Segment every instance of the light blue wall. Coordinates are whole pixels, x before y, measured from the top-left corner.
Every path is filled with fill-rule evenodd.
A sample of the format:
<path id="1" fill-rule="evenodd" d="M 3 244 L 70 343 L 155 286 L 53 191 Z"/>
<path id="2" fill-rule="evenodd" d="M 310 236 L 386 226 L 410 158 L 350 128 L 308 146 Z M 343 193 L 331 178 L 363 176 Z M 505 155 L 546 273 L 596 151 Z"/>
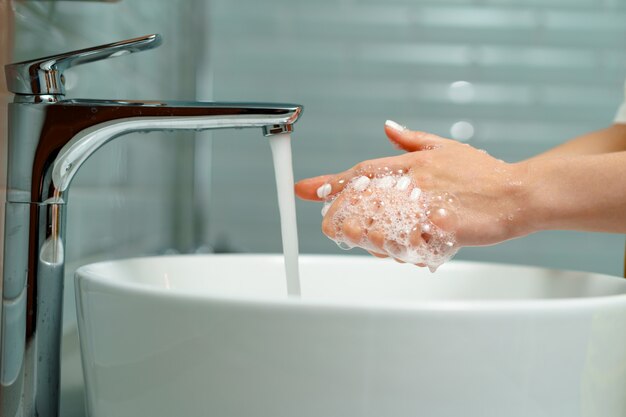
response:
<path id="1" fill-rule="evenodd" d="M 241 1 L 214 0 L 209 4 L 210 58 L 215 100 L 280 101 L 303 103 L 306 109 L 293 137 L 295 174 L 299 178 L 343 170 L 362 160 L 397 153 L 387 143 L 381 128 L 388 117 L 408 126 L 450 137 L 450 128 L 457 120 L 470 122 L 476 131 L 469 143 L 507 161 L 518 161 L 583 133 L 609 125 L 622 98 L 626 64 L 626 2 L 615 0 L 362 0 L 295 0 Z M 218 249 L 260 252 L 280 252 L 279 226 L 269 146 L 258 132 L 223 132 L 214 133 L 212 175 L 213 181 L 209 228 L 206 239 Z M 620 235 L 562 232 L 542 233 L 492 247 L 462 249 L 457 258 L 529 264 L 621 274 L 625 239 Z M 330 253 L 341 252 L 320 233 L 320 205 L 300 202 L 298 206 L 301 252 Z M 451 83 L 463 80 L 473 84 L 473 98 L 457 97 Z"/>

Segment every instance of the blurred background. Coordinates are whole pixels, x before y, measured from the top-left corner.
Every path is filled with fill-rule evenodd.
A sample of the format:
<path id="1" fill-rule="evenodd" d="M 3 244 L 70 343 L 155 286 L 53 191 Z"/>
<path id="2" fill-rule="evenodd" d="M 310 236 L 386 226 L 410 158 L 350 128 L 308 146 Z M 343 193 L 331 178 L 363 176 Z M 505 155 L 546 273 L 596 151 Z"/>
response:
<path id="1" fill-rule="evenodd" d="M 294 171 L 296 179 L 343 170 L 362 160 L 397 154 L 384 137 L 383 122 L 390 118 L 407 126 L 463 141 L 510 162 L 526 158 L 582 133 L 608 126 L 623 98 L 626 69 L 626 3 L 622 0 L 268 0 L 127 0 L 116 2 L 40 1 L 0 0 L 2 63 L 24 60 L 153 33 L 162 33 L 165 44 L 153 51 L 79 67 L 67 73 L 67 97 L 117 99 L 188 99 L 303 103 L 305 110 L 293 134 Z M 109 143 L 85 164 L 74 181 L 68 206 L 65 329 L 67 335 L 64 350 L 76 352 L 73 273 L 77 266 L 94 261 L 147 254 L 207 252 L 281 252 L 278 212 L 269 144 L 257 129 L 197 134 L 137 134 Z M 456 259 L 513 263 L 600 272 L 621 275 L 625 243 L 622 235 L 564 232 L 545 232 L 487 248 L 462 248 Z M 300 246 L 302 253 L 344 253 L 320 233 L 320 204 L 297 202 Z M 64 383 L 76 389 L 64 391 L 62 415 L 81 415 L 79 359 L 64 362 Z M 0 187 L 4 187 L 6 156 L 6 104 L 11 98 L 1 80 Z M 349 255 L 364 253 L 354 249 Z"/>
<path id="2" fill-rule="evenodd" d="M 306 108 L 293 136 L 295 178 L 342 171 L 362 160 L 396 154 L 383 133 L 384 120 L 391 119 L 409 127 L 461 140 L 509 162 L 517 161 L 533 155 L 580 134 L 610 125 L 623 96 L 626 73 L 626 2 L 619 0 L 343 0 L 294 1 L 212 0 L 209 9 L 209 67 L 214 81 L 213 98 L 217 100 L 260 100 L 301 102 Z M 279 225 L 275 199 L 269 197 L 273 179 L 269 148 L 256 132 L 223 132 L 214 133 L 210 215 L 203 234 L 215 249 L 261 252 L 280 250 Z M 503 262 L 622 274 L 624 237 L 615 235 L 550 231 L 488 248 L 463 248 L 455 259 Z M 298 207 L 301 252 L 316 253 L 343 252 L 320 233 L 320 205 L 301 202 Z"/>

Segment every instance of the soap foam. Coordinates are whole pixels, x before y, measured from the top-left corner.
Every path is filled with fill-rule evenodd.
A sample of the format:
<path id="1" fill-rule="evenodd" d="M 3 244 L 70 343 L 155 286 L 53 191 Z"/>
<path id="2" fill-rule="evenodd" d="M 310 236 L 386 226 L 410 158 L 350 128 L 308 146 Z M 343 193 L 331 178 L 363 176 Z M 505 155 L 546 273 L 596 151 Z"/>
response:
<path id="1" fill-rule="evenodd" d="M 451 193 L 432 193 L 421 190 L 410 175 L 402 171 L 392 171 L 384 168 L 375 175 L 358 175 L 343 184 L 344 188 L 339 192 L 332 195 L 328 183 L 321 187 L 326 195 L 322 214 L 325 218 L 330 207 L 335 202 L 341 206 L 335 207 L 330 221 L 335 233 L 334 241 L 343 249 L 358 247 L 377 253 L 388 255 L 405 262 L 415 264 L 419 263 L 426 264 L 433 273 L 439 266 L 453 257 L 459 248 L 455 239 L 455 220 L 459 205 L 457 198 Z M 355 234 L 353 230 L 362 231 Z M 346 229 L 350 235 L 346 237 Z"/>

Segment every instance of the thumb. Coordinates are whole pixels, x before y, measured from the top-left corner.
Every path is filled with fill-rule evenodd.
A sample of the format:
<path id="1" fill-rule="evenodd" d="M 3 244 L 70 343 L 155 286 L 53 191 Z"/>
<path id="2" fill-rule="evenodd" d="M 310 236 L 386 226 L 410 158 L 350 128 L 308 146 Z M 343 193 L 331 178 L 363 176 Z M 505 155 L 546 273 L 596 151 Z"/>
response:
<path id="1" fill-rule="evenodd" d="M 391 120 L 387 120 L 385 123 L 385 132 L 391 142 L 401 149 L 410 152 L 427 150 L 432 149 L 441 145 L 444 139 L 438 136 L 425 132 L 410 130 L 403 126 Z"/>
<path id="2" fill-rule="evenodd" d="M 306 200 L 319 201 L 322 199 L 318 193 L 318 189 L 329 181 L 332 175 L 323 175 L 317 177 L 304 179 L 300 181 L 295 184 L 295 194 L 300 198 Z"/>

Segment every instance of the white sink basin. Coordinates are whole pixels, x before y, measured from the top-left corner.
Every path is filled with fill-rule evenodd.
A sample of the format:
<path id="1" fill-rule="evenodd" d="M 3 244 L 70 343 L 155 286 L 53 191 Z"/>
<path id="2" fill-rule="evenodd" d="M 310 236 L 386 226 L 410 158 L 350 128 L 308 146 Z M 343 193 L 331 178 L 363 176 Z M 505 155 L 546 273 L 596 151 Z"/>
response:
<path id="1" fill-rule="evenodd" d="M 302 299 L 287 299 L 281 255 L 218 255 L 150 258 L 101 263 L 83 267 L 76 273 L 79 327 L 90 416 L 113 417 L 117 416 L 316 417 L 623 417 L 626 413 L 626 279 L 602 275 L 490 264 L 452 262 L 431 275 L 427 270 L 368 257 L 301 256 Z"/>

